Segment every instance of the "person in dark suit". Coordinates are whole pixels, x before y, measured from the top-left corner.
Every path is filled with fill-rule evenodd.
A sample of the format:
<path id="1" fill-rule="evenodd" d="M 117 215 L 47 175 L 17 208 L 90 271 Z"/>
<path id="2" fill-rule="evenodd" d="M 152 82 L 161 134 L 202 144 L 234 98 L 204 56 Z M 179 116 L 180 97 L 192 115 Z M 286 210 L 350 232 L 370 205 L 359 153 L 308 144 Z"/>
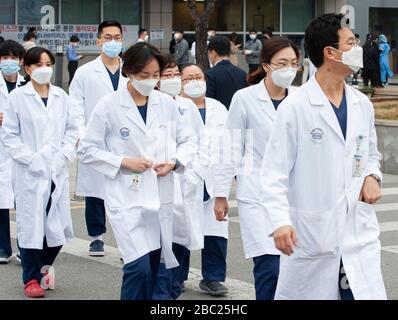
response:
<path id="1" fill-rule="evenodd" d="M 206 72 L 207 84 L 207 89 L 206 96 L 217 100 L 227 107 L 228 110 L 233 96 L 237 91 L 247 86 L 246 74 L 244 71 L 232 64 L 229 57 L 231 52 L 231 45 L 227 36 L 217 35 L 209 42 L 208 49 L 209 61 L 213 67 Z"/>

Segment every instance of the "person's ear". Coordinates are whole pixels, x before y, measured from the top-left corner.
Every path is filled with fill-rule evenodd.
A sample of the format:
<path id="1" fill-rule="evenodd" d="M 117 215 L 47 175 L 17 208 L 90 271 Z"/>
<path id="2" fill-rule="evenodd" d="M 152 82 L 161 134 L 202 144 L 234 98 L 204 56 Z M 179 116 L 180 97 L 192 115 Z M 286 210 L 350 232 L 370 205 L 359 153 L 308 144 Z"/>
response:
<path id="1" fill-rule="evenodd" d="M 31 69 L 31 67 L 29 66 L 25 66 L 24 69 L 25 73 L 30 76 L 32 72 Z"/>
<path id="2" fill-rule="evenodd" d="M 102 42 L 98 37 L 96 40 L 96 45 L 101 48 L 102 46 Z"/>
<path id="3" fill-rule="evenodd" d="M 325 47 L 323 51 L 324 57 L 325 59 L 332 60 L 336 60 L 336 54 L 339 53 L 337 50 L 333 50 L 333 48 L 331 47 Z"/>
<path id="4" fill-rule="evenodd" d="M 271 69 L 269 65 L 264 63 L 263 62 L 262 67 L 265 73 L 266 71 L 267 74 L 271 72 Z"/>

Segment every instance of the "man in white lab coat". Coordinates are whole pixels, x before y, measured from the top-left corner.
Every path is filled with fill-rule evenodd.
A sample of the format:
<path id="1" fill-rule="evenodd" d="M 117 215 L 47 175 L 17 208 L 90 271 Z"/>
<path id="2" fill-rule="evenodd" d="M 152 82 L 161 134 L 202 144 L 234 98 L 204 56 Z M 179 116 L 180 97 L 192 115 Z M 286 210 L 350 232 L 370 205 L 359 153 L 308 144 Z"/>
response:
<path id="1" fill-rule="evenodd" d="M 14 195 L 12 185 L 12 160 L 7 154 L 0 140 L 0 264 L 5 264 L 9 263 L 12 253 L 10 234 L 9 209 L 14 207 Z M 19 73 L 23 57 L 25 53 L 25 49 L 18 43 L 12 40 L 6 40 L 0 46 L 0 133 L 2 129 L 3 115 L 10 94 L 15 88 L 19 86 L 24 79 Z"/>
<path id="2" fill-rule="evenodd" d="M 127 83 L 127 78 L 123 77 L 121 73 L 121 60 L 119 56 L 122 49 L 122 45 L 123 37 L 121 24 L 116 21 L 103 21 L 98 28 L 98 33 L 97 46 L 102 49 L 100 56 L 94 60 L 84 65 L 78 69 L 71 84 L 70 91 L 70 96 L 74 115 L 78 120 L 80 135 L 80 139 L 84 137 L 86 124 L 88 121 L 97 102 L 103 97 L 114 92 L 121 86 Z M 104 243 L 102 237 L 106 232 L 105 212 L 104 201 L 104 179 L 103 175 L 83 163 L 79 162 L 77 178 L 76 194 L 85 197 L 86 207 L 85 211 L 87 228 L 91 241 L 89 252 L 89 256 L 104 256 Z"/>
<path id="3" fill-rule="evenodd" d="M 263 202 L 272 223 L 271 230 L 265 231 L 273 235 L 276 247 L 284 253 L 281 259 L 280 272 L 275 299 L 387 299 L 380 267 L 380 251 L 379 228 L 375 212 L 371 205 L 380 200 L 382 175 L 379 169 L 380 155 L 378 151 L 373 106 L 366 96 L 345 84 L 345 78 L 362 67 L 362 49 L 356 45 L 354 33 L 342 25 L 343 15 L 330 14 L 314 19 L 306 30 L 305 46 L 311 60 L 318 69 L 309 82 L 287 98 L 280 106 L 265 154 L 262 172 Z"/>

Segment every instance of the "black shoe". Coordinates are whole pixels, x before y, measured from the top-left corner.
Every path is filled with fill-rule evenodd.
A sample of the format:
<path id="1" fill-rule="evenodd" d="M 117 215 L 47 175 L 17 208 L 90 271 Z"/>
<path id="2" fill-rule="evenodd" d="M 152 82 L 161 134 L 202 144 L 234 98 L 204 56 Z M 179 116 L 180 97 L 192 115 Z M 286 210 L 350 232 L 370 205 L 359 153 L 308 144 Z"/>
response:
<path id="1" fill-rule="evenodd" d="M 100 240 L 93 240 L 95 241 L 91 242 L 89 250 L 89 256 L 98 257 L 102 257 L 105 255 L 104 246 L 104 242 Z"/>
<path id="2" fill-rule="evenodd" d="M 0 264 L 8 264 L 10 261 L 11 256 L 2 251 L 0 251 Z"/>
<path id="3" fill-rule="evenodd" d="M 199 284 L 200 289 L 214 296 L 222 296 L 228 294 L 228 288 L 221 284 L 220 282 L 216 281 L 209 281 L 202 279 Z"/>

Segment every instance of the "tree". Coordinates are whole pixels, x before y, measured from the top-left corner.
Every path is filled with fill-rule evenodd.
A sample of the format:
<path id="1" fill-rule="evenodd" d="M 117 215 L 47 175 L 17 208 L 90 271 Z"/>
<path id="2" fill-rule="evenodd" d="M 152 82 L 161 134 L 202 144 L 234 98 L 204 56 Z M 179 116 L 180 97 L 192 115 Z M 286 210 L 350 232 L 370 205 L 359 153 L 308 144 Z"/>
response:
<path id="1" fill-rule="evenodd" d="M 195 37 L 196 45 L 196 60 L 197 64 L 201 66 L 206 71 L 209 67 L 209 63 L 207 51 L 207 34 L 208 22 L 209 18 L 213 12 L 216 0 L 204 0 L 204 12 L 199 12 L 197 5 L 196 0 L 188 0 L 187 4 L 189 8 L 196 25 L 196 39 Z"/>

